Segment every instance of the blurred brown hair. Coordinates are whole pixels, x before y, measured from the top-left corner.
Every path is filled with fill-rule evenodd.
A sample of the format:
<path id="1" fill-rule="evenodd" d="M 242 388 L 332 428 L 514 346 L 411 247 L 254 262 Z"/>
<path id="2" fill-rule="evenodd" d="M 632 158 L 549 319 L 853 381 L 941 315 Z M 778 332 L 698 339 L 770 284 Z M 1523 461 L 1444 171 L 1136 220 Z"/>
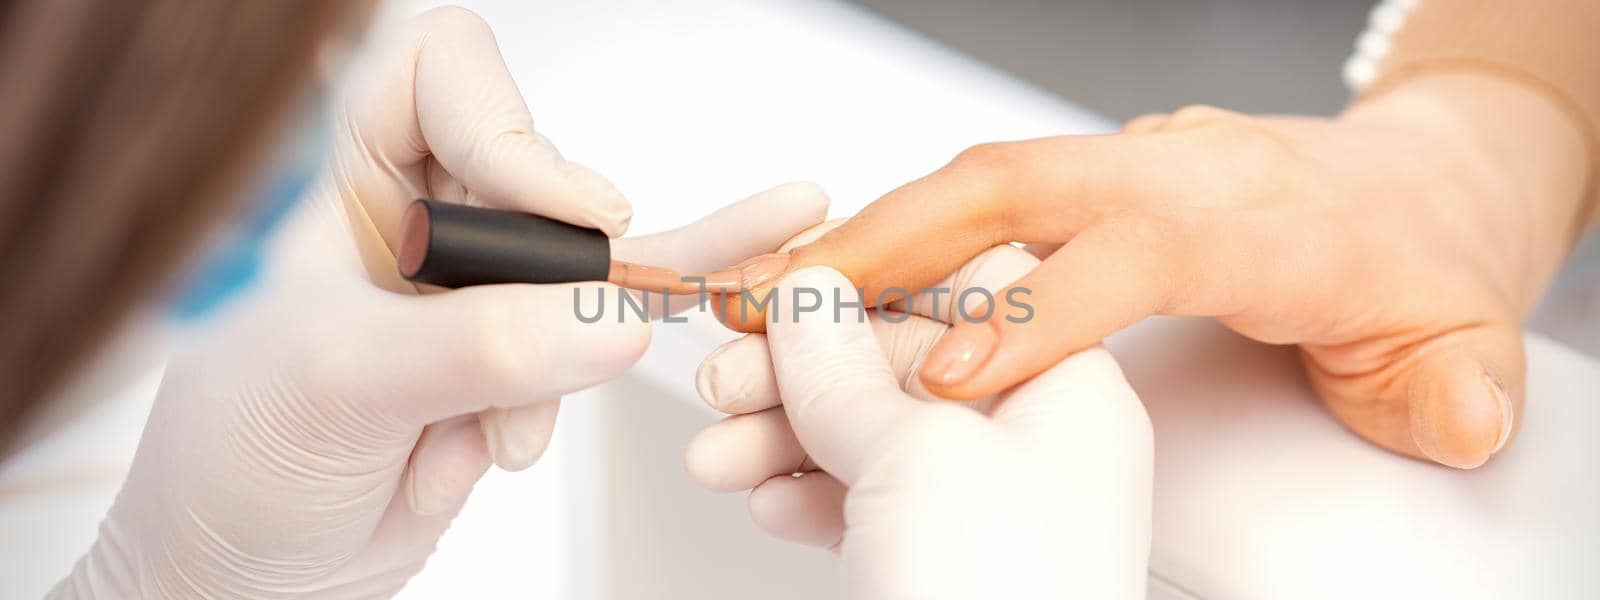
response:
<path id="1" fill-rule="evenodd" d="M 353 30 L 371 3 L 339 0 L 0 0 L 0 273 L 0 450 L 21 422 L 82 357 L 100 343 L 133 305 L 172 275 L 175 265 L 210 224 L 237 211 L 241 194 L 236 190 L 292 105 L 313 81 L 316 61 L 325 41 Z"/>

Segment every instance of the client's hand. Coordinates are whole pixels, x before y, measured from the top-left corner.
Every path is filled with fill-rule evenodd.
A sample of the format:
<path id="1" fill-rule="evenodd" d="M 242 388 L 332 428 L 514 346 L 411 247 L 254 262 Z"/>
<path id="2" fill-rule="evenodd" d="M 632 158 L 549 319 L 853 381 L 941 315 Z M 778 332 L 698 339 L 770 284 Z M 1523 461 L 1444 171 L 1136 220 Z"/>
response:
<path id="1" fill-rule="evenodd" d="M 1264 343 L 1299 344 L 1310 380 L 1331 411 L 1355 432 L 1388 449 L 1462 468 L 1480 466 L 1511 437 L 1524 386 L 1524 361 L 1519 326 L 1593 212 L 1584 193 L 1589 164 L 1580 129 L 1555 104 L 1531 89 L 1479 75 L 1423 75 L 1334 119 L 1253 117 L 1202 107 L 1135 119 L 1119 135 L 1060 137 L 976 146 L 933 174 L 893 191 L 814 244 L 794 249 L 788 270 L 827 264 L 846 274 L 873 301 L 890 286 L 915 289 L 936 280 L 986 248 L 1005 242 L 1027 242 L 1048 259 L 1015 284 L 1014 293 L 1036 311 L 1027 322 L 958 323 L 933 351 L 921 372 L 922 383 L 947 398 L 979 398 L 1008 388 L 1149 314 L 1204 315 Z M 751 332 L 764 326 L 757 313 L 738 328 Z M 769 264 L 755 272 L 782 272 Z"/>
<path id="2" fill-rule="evenodd" d="M 720 491 L 751 489 L 748 506 L 755 523 L 777 537 L 837 551 L 844 563 L 849 598 L 1143 598 L 1150 529 L 1152 442 L 1148 417 L 1108 352 L 1098 347 L 1078 352 L 997 398 L 966 404 L 938 400 L 917 384 L 915 370 L 923 355 L 945 330 L 954 310 L 946 299 L 935 313 L 929 295 L 918 296 L 892 310 L 858 322 L 857 293 L 837 271 L 812 266 L 785 276 L 776 289 L 780 305 L 766 335 L 753 334 L 718 349 L 701 367 L 698 386 L 708 404 L 734 415 L 698 434 L 686 451 L 687 472 L 703 486 Z M 981 255 L 938 287 L 998 289 L 1037 264 L 1036 258 L 1006 245 Z M 822 302 L 816 311 L 796 313 L 790 300 L 795 289 L 815 290 Z"/>

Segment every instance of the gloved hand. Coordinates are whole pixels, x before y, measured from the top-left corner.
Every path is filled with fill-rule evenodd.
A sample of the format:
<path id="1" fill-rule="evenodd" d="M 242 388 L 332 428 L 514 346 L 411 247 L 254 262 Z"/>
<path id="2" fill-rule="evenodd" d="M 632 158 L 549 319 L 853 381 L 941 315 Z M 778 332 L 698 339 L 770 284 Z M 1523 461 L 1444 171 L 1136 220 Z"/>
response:
<path id="1" fill-rule="evenodd" d="M 399 221 L 405 207 L 416 197 L 528 212 L 598 229 L 615 238 L 625 231 L 632 213 L 629 202 L 608 180 L 584 166 L 569 161 L 538 131 L 519 91 L 503 63 L 491 29 L 478 15 L 457 7 L 445 7 L 422 14 L 394 46 L 398 48 L 368 55 L 349 85 L 333 159 L 332 191 L 347 214 L 372 281 L 383 289 L 414 294 L 418 288 L 400 277 L 395 262 Z M 492 458 L 502 469 L 521 470 L 536 461 L 555 417 L 558 401 L 487 410 L 478 418 Z M 413 508 L 425 513 L 444 507 L 417 504 L 412 497 Z"/>
<path id="2" fill-rule="evenodd" d="M 920 387 L 915 373 L 924 354 L 947 329 L 952 309 L 947 299 L 936 311 L 927 293 L 897 307 L 917 312 L 872 314 L 870 325 L 856 321 L 856 309 L 839 304 L 859 300 L 850 282 L 828 267 L 808 267 L 785 276 L 777 286 L 780 314 L 765 333 L 740 338 L 717 350 L 701 367 L 697 385 L 708 404 L 734 415 L 700 433 L 686 449 L 686 470 L 701 486 L 720 491 L 751 489 L 748 508 L 756 525 L 778 537 L 835 551 L 843 560 L 849 598 L 1143 598 L 1149 543 L 1153 447 L 1148 417 L 1109 354 L 1101 347 L 1082 351 L 997 398 L 962 404 L 938 399 Z M 971 287 L 999 289 L 1038 263 L 1017 248 L 1002 246 L 982 254 L 936 287 L 959 291 Z M 824 300 L 817 311 L 794 315 L 790 289 L 816 289 Z"/>
<path id="3" fill-rule="evenodd" d="M 500 408 L 503 422 L 489 431 L 515 431 L 516 441 L 498 440 L 528 463 L 544 448 L 560 396 L 616 376 L 636 360 L 650 338 L 649 323 L 608 319 L 585 325 L 573 313 L 574 287 L 591 299 L 599 286 L 609 298 L 620 291 L 606 284 L 490 286 L 423 295 L 401 286 L 383 232 L 394 230 L 397 209 L 416 195 L 521 208 L 620 233 L 628 206 L 598 175 L 563 160 L 535 133 L 483 23 L 466 11 L 451 9 L 423 14 L 400 51 L 346 103 L 330 178 L 272 242 L 270 268 L 256 292 L 221 314 L 218 325 L 170 363 L 131 470 L 95 546 L 53 593 L 57 597 L 376 597 L 394 593 L 418 570 L 491 458 L 476 414 Z M 813 185 L 788 185 L 754 196 L 681 230 L 614 242 L 615 255 L 695 272 L 764 252 L 823 217 L 827 201 Z M 718 232 L 718 244 L 704 244 L 707 231 Z"/>
<path id="4" fill-rule="evenodd" d="M 1519 326 L 1584 228 L 1598 216 L 1582 126 L 1539 91 L 1512 81 L 1472 74 L 1432 73 L 1355 105 L 1338 118 L 1252 117 L 1201 106 L 1137 119 L 1113 136 L 1067 136 L 976 146 L 941 169 L 884 196 L 815 244 L 795 249 L 787 269 L 820 264 L 840 269 L 874 298 L 888 286 L 921 287 L 997 243 L 1028 242 L 1048 258 L 1015 289 L 1027 289 L 1037 317 L 1025 323 L 958 324 L 922 370 L 923 382 L 948 398 L 975 398 L 1004 389 L 1150 314 L 1209 316 L 1254 340 L 1299 346 L 1312 384 L 1331 411 L 1353 431 L 1392 451 L 1466 469 L 1482 465 L 1512 438 L 1524 387 L 1524 357 Z M 746 331 L 762 326 L 753 314 Z"/>

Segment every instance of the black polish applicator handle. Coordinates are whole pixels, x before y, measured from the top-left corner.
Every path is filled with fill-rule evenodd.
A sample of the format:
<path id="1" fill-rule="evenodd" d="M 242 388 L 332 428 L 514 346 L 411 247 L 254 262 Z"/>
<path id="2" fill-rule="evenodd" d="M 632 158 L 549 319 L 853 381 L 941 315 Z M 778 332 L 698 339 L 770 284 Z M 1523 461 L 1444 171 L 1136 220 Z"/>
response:
<path id="1" fill-rule="evenodd" d="M 607 280 L 611 263 L 610 240 L 603 232 L 531 214 L 446 203 L 419 198 L 408 206 L 402 220 L 399 257 L 400 274 L 408 280 L 450 288 L 505 283 L 564 283 Z"/>

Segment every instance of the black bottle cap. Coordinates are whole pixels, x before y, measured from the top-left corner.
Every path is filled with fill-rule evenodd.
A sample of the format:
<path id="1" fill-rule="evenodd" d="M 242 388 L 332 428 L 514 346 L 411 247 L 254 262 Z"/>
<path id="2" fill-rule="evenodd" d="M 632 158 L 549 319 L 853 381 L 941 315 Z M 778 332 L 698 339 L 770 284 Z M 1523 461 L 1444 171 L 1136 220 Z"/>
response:
<path id="1" fill-rule="evenodd" d="M 507 283 L 560 283 L 607 280 L 610 268 L 610 241 L 603 232 L 531 214 L 474 207 L 420 199 L 408 206 L 402 220 L 399 256 L 401 274 L 408 280 L 453 288 L 468 286 Z"/>

